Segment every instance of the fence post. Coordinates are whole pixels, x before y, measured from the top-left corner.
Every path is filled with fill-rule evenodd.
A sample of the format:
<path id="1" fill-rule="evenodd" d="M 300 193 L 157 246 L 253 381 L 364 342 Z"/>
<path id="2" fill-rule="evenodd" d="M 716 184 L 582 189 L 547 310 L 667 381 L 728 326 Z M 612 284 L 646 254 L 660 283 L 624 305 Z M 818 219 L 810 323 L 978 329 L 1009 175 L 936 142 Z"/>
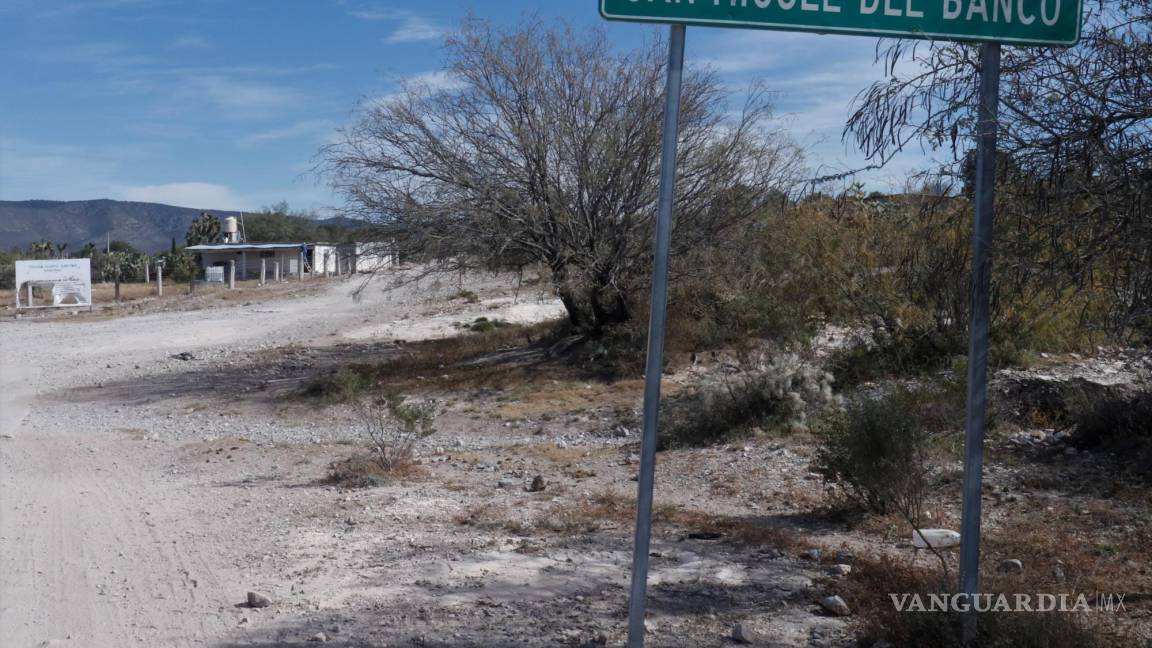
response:
<path id="1" fill-rule="evenodd" d="M 158 264 L 157 269 L 157 276 L 158 296 L 161 297 L 163 296 L 163 266 Z"/>
<path id="2" fill-rule="evenodd" d="M 234 259 L 229 262 L 229 290 L 235 290 L 236 268 L 236 263 Z"/>

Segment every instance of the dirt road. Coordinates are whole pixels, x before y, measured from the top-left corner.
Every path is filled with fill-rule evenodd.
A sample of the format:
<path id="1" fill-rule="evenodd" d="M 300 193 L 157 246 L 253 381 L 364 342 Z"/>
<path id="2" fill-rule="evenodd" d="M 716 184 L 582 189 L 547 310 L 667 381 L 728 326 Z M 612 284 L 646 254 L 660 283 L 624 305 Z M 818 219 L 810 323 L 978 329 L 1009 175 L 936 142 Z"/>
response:
<path id="1" fill-rule="evenodd" d="M 257 535 L 267 509 L 255 506 L 236 511 L 235 503 L 218 499 L 203 475 L 175 467 L 171 459 L 197 434 L 195 419 L 146 412 L 137 422 L 106 404 L 75 402 L 69 392 L 123 379 L 144 381 L 173 372 L 172 354 L 185 352 L 200 356 L 299 343 L 324 344 L 347 338 L 401 336 L 410 339 L 446 334 L 461 316 L 428 311 L 429 286 L 411 287 L 387 293 L 373 289 L 358 303 L 348 297 L 352 284 L 333 282 L 316 295 L 194 312 L 161 313 L 99 321 L 6 321 L 0 324 L 0 558 L 0 645 L 6 648 L 58 645 L 97 648 L 192 646 L 210 645 L 249 620 L 237 605 L 260 570 L 260 554 L 277 539 Z M 532 319 L 556 314 L 554 304 L 508 304 L 485 313 Z M 180 442 L 160 433 L 183 432 Z"/>
<path id="2" fill-rule="evenodd" d="M 424 284 L 384 292 L 374 285 L 358 303 L 348 296 L 354 285 L 335 281 L 240 304 L 182 304 L 180 310 L 118 316 L 0 321 L 0 648 L 248 647 L 277 648 L 318 643 L 348 648 L 420 645 L 459 648 L 622 644 L 630 560 L 636 443 L 613 408 L 630 406 L 640 381 L 598 382 L 559 366 L 516 382 L 479 380 L 444 389 L 432 385 L 460 368 L 432 364 L 431 376 L 403 376 L 418 394 L 442 404 L 435 435 L 421 444 L 416 472 L 368 489 L 346 489 L 324 481 L 332 463 L 360 450 L 354 409 L 303 396 L 303 380 L 329 375 L 332 368 L 413 353 L 405 341 L 464 334 L 461 325 L 482 318 L 529 322 L 562 316 L 562 308 L 544 294 L 518 294 L 511 282 L 473 278 L 465 286 Z M 730 645 L 734 625 L 769 636 L 781 646 L 846 646 L 846 624 L 816 604 L 825 594 L 822 566 L 787 554 L 812 546 L 789 547 L 787 527 L 811 504 L 804 450 L 768 443 L 664 453 L 654 551 L 650 580 L 650 646 Z M 273 602 L 267 609 L 244 605 L 247 591 L 264 592 Z M 747 531 L 756 542 L 728 541 Z"/>

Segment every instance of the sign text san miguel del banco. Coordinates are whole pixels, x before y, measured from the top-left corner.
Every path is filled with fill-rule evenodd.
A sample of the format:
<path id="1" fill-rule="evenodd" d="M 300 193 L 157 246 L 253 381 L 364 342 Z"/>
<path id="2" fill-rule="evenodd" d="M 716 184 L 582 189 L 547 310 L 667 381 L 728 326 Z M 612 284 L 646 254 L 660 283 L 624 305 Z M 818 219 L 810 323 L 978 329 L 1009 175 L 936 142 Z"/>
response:
<path id="1" fill-rule="evenodd" d="M 991 41 L 1037 45 L 1074 45 L 1080 38 L 1082 0 L 600 0 L 602 16 L 609 19 L 725 27 L 738 27 L 879 36 L 953 40 Z"/>

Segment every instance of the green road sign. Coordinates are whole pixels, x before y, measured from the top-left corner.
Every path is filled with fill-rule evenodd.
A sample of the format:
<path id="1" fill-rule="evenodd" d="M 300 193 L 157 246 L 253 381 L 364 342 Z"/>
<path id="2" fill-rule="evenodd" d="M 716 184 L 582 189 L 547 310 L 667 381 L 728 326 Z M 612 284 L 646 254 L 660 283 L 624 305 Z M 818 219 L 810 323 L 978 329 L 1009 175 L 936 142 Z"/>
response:
<path id="1" fill-rule="evenodd" d="M 601 14 L 607 19 L 711 26 L 803 31 L 888 37 L 997 42 L 1036 45 L 1071 46 L 1079 41 L 1082 21 L 1082 0 L 600 0 Z"/>

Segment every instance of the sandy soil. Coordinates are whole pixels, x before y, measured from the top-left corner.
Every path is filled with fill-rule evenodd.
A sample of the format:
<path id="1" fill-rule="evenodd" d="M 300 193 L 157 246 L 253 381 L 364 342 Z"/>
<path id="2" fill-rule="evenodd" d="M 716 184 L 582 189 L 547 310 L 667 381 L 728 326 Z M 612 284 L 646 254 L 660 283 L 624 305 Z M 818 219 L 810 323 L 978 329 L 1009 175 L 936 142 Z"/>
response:
<path id="1" fill-rule="evenodd" d="M 93 318 L 46 317 L 0 321 L 0 644 L 7 647 L 288 646 L 323 640 L 339 646 L 548 646 L 623 639 L 635 449 L 628 430 L 604 433 L 613 423 L 580 413 L 589 403 L 632 400 L 608 387 L 555 381 L 520 405 L 482 386 L 473 393 L 450 394 L 438 435 L 422 450 L 422 467 L 414 477 L 370 490 L 341 490 L 321 483 L 329 463 L 352 453 L 356 432 L 346 410 L 293 399 L 298 380 L 277 378 L 294 368 L 308 376 L 319 364 L 361 359 L 396 342 L 459 334 L 458 324 L 481 317 L 526 323 L 561 316 L 559 304 L 498 280 L 478 279 L 464 286 L 480 295 L 477 303 L 453 297 L 462 287 L 426 283 L 385 291 L 374 285 L 359 302 L 348 297 L 355 284 L 334 281 L 239 304 L 155 305 L 130 316 Z M 652 645 L 721 645 L 737 618 L 789 645 L 838 645 L 844 623 L 813 611 L 819 568 L 763 550 L 719 544 L 709 536 L 694 539 L 678 528 L 657 528 L 652 578 Z M 760 471 L 771 452 L 802 473 L 798 458 L 771 448 L 716 449 L 714 461 Z M 698 492 L 679 493 L 679 502 L 707 507 L 711 468 L 697 458 L 684 457 L 686 474 L 698 470 Z M 265 592 L 274 603 L 266 609 L 245 606 L 247 591 Z M 548 489 L 530 494 L 524 487 L 535 474 L 547 475 Z M 571 415 L 531 423 L 530 415 L 560 408 Z"/>
<path id="2" fill-rule="evenodd" d="M 627 414 L 637 406 L 642 383 L 635 379 L 602 382 L 555 367 L 508 376 L 443 366 L 421 375 L 394 377 L 442 404 L 437 433 L 419 447 L 416 471 L 372 489 L 344 489 L 324 481 L 331 464 L 358 452 L 360 437 L 352 409 L 301 395 L 306 381 L 340 366 L 394 357 L 412 341 L 463 334 L 459 325 L 483 317 L 525 323 L 562 316 L 555 300 L 500 279 L 475 278 L 465 284 L 425 282 L 387 291 L 373 283 L 358 302 L 349 296 L 356 283 L 334 280 L 235 295 L 152 301 L 98 316 L 55 315 L 0 320 L 0 647 L 244 646 L 449 647 L 623 645 L 638 444 Z M 906 564 L 931 560 L 909 549 L 905 524 L 885 517 L 851 528 L 824 511 L 827 487 L 810 470 L 813 440 L 803 435 L 660 453 L 650 594 L 649 646 L 732 646 L 732 628 L 739 623 L 757 646 L 827 648 L 854 645 L 850 619 L 830 616 L 817 602 L 849 583 L 834 566 L 877 551 Z M 1145 591 L 1151 575 L 1146 556 L 1123 542 L 1149 535 L 1147 491 L 1103 488 L 1111 465 L 1102 457 L 1069 453 L 1055 430 L 1028 430 L 994 443 L 988 467 L 988 578 L 1001 558 L 1024 557 L 1032 578 L 1047 578 L 1053 556 L 1023 556 L 1014 538 L 1046 528 L 1053 516 L 1120 549 L 1103 557 L 1063 547 L 1067 577 L 1121 574 L 1131 591 Z M 1111 363 L 1057 363 L 1010 379 L 1074 370 L 1107 376 L 1152 370 L 1152 358 L 1137 357 Z M 682 358 L 666 378 L 670 394 L 706 368 Z M 248 591 L 265 593 L 273 603 L 264 609 L 245 605 Z M 1130 620 L 1146 629 L 1152 605 L 1140 604 Z M 941 525 L 957 525 L 955 506 L 934 511 Z M 1116 522 L 1107 539 L 1087 509 Z M 537 475 L 547 484 L 542 491 L 528 488 Z"/>
<path id="3" fill-rule="evenodd" d="M 69 402 L 69 393 L 108 381 L 131 379 L 144 382 L 183 369 L 171 356 L 182 351 L 209 357 L 295 344 L 331 344 L 347 332 L 370 326 L 412 339 L 452 333 L 450 322 L 420 313 L 441 314 L 452 306 L 441 302 L 449 290 L 425 284 L 387 292 L 372 288 L 359 303 L 348 297 L 352 284 L 333 281 L 315 294 L 256 306 L 246 305 L 90 321 L 5 321 L 0 324 L 0 589 L 0 645 L 18 647 L 61 644 L 88 647 L 218 645 L 245 619 L 255 626 L 259 612 L 235 608 L 249 588 L 268 583 L 269 562 L 285 550 L 296 532 L 286 525 L 260 525 L 284 496 L 273 491 L 254 498 L 250 479 L 276 466 L 229 466 L 208 470 L 182 468 L 196 447 L 188 442 L 214 437 L 216 433 L 176 408 L 172 398 L 152 409 L 132 410 L 116 402 Z M 554 317 L 557 305 L 539 301 L 508 306 L 521 318 Z M 456 307 L 464 320 L 469 308 L 483 314 L 499 313 L 481 305 Z M 501 284 L 482 280 L 473 290 L 504 292 Z M 330 492 L 317 490 L 309 496 L 333 498 Z"/>

